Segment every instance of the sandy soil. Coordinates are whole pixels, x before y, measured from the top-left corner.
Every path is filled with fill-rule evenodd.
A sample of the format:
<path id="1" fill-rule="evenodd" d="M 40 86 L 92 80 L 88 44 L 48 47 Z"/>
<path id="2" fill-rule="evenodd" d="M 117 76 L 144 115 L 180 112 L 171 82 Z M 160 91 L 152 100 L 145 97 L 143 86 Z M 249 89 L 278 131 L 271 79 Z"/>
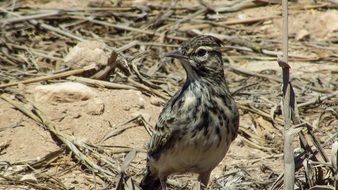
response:
<path id="1" fill-rule="evenodd" d="M 141 94 L 140 92 L 132 90 L 118 90 L 92 89 L 98 93 L 98 98 L 104 103 L 104 112 L 99 115 L 93 115 L 86 113 L 91 109 L 95 109 L 97 105 L 92 105 L 91 100 L 67 103 L 35 102 L 34 95 L 30 92 L 34 91 L 34 85 L 28 85 L 25 90 L 25 95 L 47 116 L 49 120 L 56 124 L 57 129 L 66 134 L 70 134 L 82 140 L 97 144 L 108 133 L 114 129 L 114 126 L 129 120 L 139 114 L 143 115 L 147 119 L 150 124 L 154 125 L 162 107 L 150 104 L 150 97 Z M 16 162 L 38 159 L 60 148 L 58 146 L 47 131 L 19 111 L 15 109 L 5 101 L 0 100 L 1 111 L 0 118 L 0 124 L 1 128 L 0 136 L 2 142 L 10 142 L 9 146 L 0 156 L 0 162 L 4 161 L 13 163 Z M 224 171 L 230 171 L 244 169 L 250 173 L 255 174 L 251 176 L 257 180 L 265 179 L 281 171 L 281 161 L 279 157 L 275 159 L 265 159 L 272 155 L 267 153 L 244 145 L 242 137 L 238 137 L 231 147 L 227 156 L 215 170 L 213 174 L 212 178 L 216 178 L 221 177 Z M 127 147 L 145 149 L 149 136 L 144 127 L 136 125 L 136 126 L 104 142 L 106 145 Z M 64 184 L 81 183 L 80 187 L 82 186 L 85 180 L 81 178 L 86 175 L 79 171 L 74 171 L 62 177 Z M 141 153 L 136 160 L 140 161 L 140 167 L 144 167 L 146 154 Z M 242 119 L 242 126 L 250 123 Z M 261 163 L 259 160 L 265 160 Z"/>

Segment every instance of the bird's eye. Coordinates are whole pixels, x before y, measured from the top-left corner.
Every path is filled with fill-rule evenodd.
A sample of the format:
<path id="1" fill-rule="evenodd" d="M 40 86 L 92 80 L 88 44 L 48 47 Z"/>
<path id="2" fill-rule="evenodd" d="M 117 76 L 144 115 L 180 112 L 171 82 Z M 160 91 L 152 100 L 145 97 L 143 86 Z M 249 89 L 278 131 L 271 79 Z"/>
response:
<path id="1" fill-rule="evenodd" d="M 199 49 L 196 53 L 197 56 L 202 57 L 208 52 L 204 49 Z"/>

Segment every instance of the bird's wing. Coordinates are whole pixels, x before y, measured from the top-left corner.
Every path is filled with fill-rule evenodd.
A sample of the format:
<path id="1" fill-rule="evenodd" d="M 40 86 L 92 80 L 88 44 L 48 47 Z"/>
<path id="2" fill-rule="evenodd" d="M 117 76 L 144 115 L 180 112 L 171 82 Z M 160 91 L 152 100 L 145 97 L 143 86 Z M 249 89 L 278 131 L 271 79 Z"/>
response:
<path id="1" fill-rule="evenodd" d="M 186 128 L 189 124 L 189 119 L 186 118 L 186 114 L 182 114 L 179 110 L 180 105 L 182 104 L 184 100 L 178 97 L 174 97 L 166 106 L 160 115 L 150 142 L 148 151 L 148 155 L 154 158 L 160 157 L 161 152 L 171 148 L 175 144 L 176 140 L 182 136 L 185 130 L 182 128 Z"/>

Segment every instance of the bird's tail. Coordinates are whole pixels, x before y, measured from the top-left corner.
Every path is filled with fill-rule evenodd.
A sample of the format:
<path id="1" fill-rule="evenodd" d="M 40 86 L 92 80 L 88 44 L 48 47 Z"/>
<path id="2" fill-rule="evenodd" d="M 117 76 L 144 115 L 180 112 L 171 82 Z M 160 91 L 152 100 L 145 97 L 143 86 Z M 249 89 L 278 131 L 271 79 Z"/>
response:
<path id="1" fill-rule="evenodd" d="M 150 171 L 148 170 L 150 169 L 147 169 L 147 173 L 146 174 L 142 180 L 140 184 L 141 189 L 144 190 L 160 190 L 161 184 L 160 179 L 156 176 L 152 175 Z"/>

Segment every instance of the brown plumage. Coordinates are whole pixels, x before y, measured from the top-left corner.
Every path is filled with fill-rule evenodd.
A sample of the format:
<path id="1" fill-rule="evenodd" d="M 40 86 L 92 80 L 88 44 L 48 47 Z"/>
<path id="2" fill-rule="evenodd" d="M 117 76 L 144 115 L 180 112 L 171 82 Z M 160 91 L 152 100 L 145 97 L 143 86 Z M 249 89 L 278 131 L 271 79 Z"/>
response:
<path id="1" fill-rule="evenodd" d="M 187 74 L 186 82 L 183 86 L 169 101 L 161 112 L 148 148 L 147 167 L 147 172 L 141 183 L 142 190 L 149 190 L 166 189 L 166 181 L 168 176 L 177 173 L 183 173 L 190 172 L 199 174 L 199 179 L 203 188 L 207 186 L 211 172 L 219 163 L 224 157 L 232 141 L 236 138 L 239 125 L 239 113 L 235 102 L 231 96 L 224 77 L 223 64 L 220 48 L 222 43 L 219 39 L 211 36 L 199 36 L 185 42 L 175 51 L 167 54 L 168 57 L 176 58 L 180 60 Z"/>

